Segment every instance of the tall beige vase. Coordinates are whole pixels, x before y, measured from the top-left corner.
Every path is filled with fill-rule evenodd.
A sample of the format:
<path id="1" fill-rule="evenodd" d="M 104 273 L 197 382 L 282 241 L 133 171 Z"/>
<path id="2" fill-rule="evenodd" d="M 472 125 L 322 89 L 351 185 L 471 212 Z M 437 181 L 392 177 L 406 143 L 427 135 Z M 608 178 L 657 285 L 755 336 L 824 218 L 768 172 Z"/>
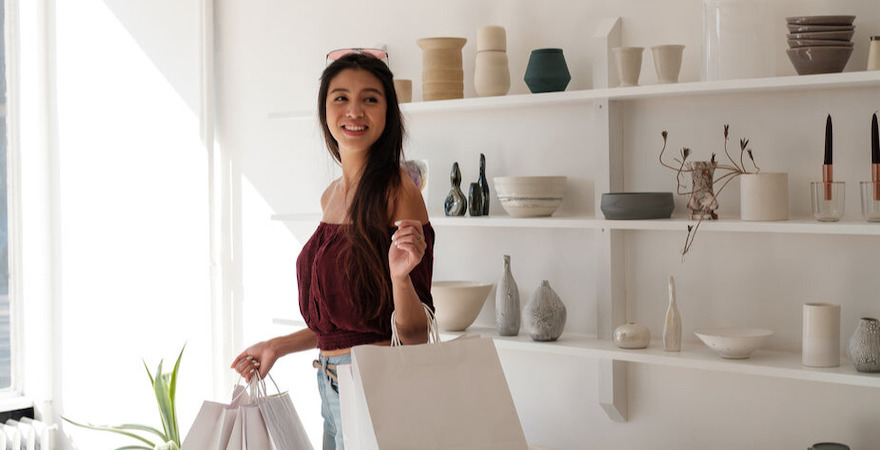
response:
<path id="1" fill-rule="evenodd" d="M 510 76 L 508 60 L 506 49 L 506 30 L 500 26 L 485 26 L 478 29 L 477 40 L 477 51 L 475 61 L 474 86 L 477 95 L 482 97 L 507 95 L 510 87 Z"/>
<path id="2" fill-rule="evenodd" d="M 417 43 L 423 51 L 423 63 L 422 82 L 423 100 L 427 101 L 463 98 L 462 48 L 467 42 L 467 38 L 448 37 L 418 38 Z"/>

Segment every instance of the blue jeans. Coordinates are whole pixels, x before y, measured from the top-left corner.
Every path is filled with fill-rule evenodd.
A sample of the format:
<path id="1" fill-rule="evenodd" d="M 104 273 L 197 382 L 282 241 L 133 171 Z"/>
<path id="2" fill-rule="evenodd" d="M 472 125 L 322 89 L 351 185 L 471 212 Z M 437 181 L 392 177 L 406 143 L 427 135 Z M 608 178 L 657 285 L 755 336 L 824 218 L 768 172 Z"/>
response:
<path id="1" fill-rule="evenodd" d="M 343 436 L 342 432 L 341 415 L 338 387 L 338 382 L 329 376 L 326 369 L 327 365 L 342 365 L 351 363 L 351 354 L 329 357 L 329 358 L 319 355 L 319 360 L 323 369 L 318 370 L 317 377 L 319 391 L 322 403 L 322 416 L 324 420 L 323 450 L 344 450 Z M 336 376 L 335 370 L 330 370 Z"/>

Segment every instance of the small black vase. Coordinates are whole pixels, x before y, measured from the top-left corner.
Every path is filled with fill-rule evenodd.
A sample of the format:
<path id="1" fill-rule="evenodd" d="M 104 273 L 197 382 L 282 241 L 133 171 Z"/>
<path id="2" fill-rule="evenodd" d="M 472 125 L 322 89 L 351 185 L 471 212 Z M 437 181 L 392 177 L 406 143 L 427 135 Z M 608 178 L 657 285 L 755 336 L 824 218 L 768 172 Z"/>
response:
<path id="1" fill-rule="evenodd" d="M 489 209 L 490 193 L 485 173 L 485 156 L 481 152 L 480 157 L 480 167 L 479 174 L 478 183 L 481 189 L 482 199 L 482 215 L 489 216 Z"/>
<path id="2" fill-rule="evenodd" d="M 474 217 L 483 215 L 483 205 L 482 190 L 479 183 L 471 183 L 469 193 L 469 214 Z"/>

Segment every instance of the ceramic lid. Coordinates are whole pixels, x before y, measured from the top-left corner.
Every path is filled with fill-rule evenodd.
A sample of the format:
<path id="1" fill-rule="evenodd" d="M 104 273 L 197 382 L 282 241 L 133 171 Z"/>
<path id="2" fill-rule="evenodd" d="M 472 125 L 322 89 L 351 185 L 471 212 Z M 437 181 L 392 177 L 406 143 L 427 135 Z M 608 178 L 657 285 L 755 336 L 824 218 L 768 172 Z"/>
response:
<path id="1" fill-rule="evenodd" d="M 504 27 L 492 25 L 480 27 L 477 33 L 477 51 L 506 51 L 506 31 Z"/>

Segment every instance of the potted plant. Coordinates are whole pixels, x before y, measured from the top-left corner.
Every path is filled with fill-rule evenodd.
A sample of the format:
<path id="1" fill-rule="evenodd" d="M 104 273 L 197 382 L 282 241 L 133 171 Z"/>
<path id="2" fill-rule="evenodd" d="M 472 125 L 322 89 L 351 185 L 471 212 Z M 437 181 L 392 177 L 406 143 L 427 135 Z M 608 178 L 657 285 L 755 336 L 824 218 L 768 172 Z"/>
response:
<path id="1" fill-rule="evenodd" d="M 139 443 L 120 447 L 124 449 L 163 450 L 179 450 L 182 441 L 179 429 L 175 403 L 175 397 L 177 376 L 185 344 L 176 361 L 171 373 L 162 373 L 163 361 L 160 360 L 154 376 L 144 361 L 144 367 L 150 380 L 151 386 L 155 394 L 162 424 L 162 430 L 150 426 L 137 424 L 127 424 L 111 426 L 82 423 L 63 417 L 64 420 L 74 425 L 90 429 L 115 433 L 130 437 Z"/>
<path id="2" fill-rule="evenodd" d="M 755 162 L 752 151 L 748 146 L 749 139 L 739 139 L 740 153 L 738 158 L 734 158 L 728 150 L 729 130 L 729 125 L 725 124 L 723 128 L 723 146 L 724 154 L 727 159 L 727 163 L 719 163 L 714 152 L 708 161 L 688 161 L 692 151 L 686 147 L 681 148 L 680 157 L 674 159 L 675 163 L 668 163 L 663 160 L 667 145 L 668 134 L 666 130 L 662 131 L 663 145 L 658 159 L 661 165 L 672 170 L 676 171 L 677 189 L 677 194 L 689 196 L 688 207 L 691 211 L 691 219 L 697 219 L 697 224 L 687 226 L 688 233 L 681 255 L 687 254 L 693 242 L 697 230 L 704 219 L 713 220 L 718 218 L 715 210 L 718 206 L 717 197 L 732 180 L 741 175 L 756 174 L 761 171 Z M 689 174 L 691 179 L 690 188 L 683 179 L 683 174 Z"/>

